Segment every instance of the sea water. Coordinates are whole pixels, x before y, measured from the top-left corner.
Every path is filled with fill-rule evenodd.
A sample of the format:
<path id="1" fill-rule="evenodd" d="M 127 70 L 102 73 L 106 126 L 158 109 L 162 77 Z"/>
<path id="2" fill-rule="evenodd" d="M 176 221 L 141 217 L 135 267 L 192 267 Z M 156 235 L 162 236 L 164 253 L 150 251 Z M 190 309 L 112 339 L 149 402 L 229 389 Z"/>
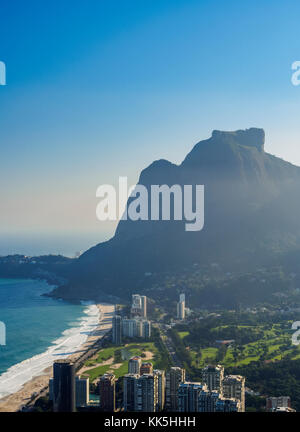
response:
<path id="1" fill-rule="evenodd" d="M 17 391 L 28 381 L 34 377 L 40 375 L 43 370 L 51 365 L 57 358 L 65 358 L 76 351 L 86 340 L 93 330 L 97 327 L 99 320 L 99 310 L 95 305 L 89 304 L 74 305 L 63 301 L 42 296 L 53 288 L 44 281 L 13 279 L 0 279 L 0 321 L 4 323 L 6 328 L 6 345 L 0 345 L 0 398 Z"/>

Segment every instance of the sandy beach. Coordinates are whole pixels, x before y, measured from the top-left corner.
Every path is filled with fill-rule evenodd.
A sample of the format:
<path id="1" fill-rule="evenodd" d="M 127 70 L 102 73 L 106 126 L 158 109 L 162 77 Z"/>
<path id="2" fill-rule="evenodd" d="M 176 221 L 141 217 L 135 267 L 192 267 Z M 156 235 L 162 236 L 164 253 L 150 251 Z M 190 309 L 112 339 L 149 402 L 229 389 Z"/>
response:
<path id="1" fill-rule="evenodd" d="M 48 385 L 49 380 L 52 376 L 52 366 L 45 369 L 39 374 L 24 384 L 22 388 L 16 392 L 0 399 L 0 412 L 14 412 L 19 410 L 31 400 L 33 394 L 37 395 L 45 389 Z M 112 325 L 112 317 L 114 313 L 114 305 L 108 304 L 98 304 L 97 306 L 100 311 L 100 319 L 99 324 L 88 336 L 85 342 L 69 354 L 67 358 L 75 361 L 79 359 L 83 353 L 87 352 L 90 348 L 110 330 Z"/>

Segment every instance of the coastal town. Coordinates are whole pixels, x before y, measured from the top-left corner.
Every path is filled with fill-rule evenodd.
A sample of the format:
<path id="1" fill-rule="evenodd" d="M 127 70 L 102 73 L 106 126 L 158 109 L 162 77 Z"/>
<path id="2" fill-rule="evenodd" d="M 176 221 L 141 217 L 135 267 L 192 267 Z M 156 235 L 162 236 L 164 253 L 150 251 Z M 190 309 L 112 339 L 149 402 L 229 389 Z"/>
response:
<path id="1" fill-rule="evenodd" d="M 130 305 L 98 304 L 99 314 L 99 324 L 88 336 L 86 341 L 71 354 L 58 359 L 40 374 L 34 377 L 16 392 L 0 400 L 0 411 L 36 411 L 73 412 L 77 411 L 130 412 L 247 412 L 247 398 L 260 397 L 264 402 L 263 410 L 271 412 L 293 412 L 291 397 L 287 395 L 267 395 L 263 397 L 249 388 L 244 376 L 228 372 L 221 358 L 208 357 L 206 362 L 198 363 L 197 372 L 200 379 L 195 382 L 193 373 L 184 357 L 172 337 L 175 328 L 193 323 L 193 313 L 186 305 L 185 294 L 180 292 L 174 316 L 168 324 L 165 317 L 158 316 L 150 300 L 145 295 L 133 294 Z M 232 349 L 236 340 L 227 338 L 215 341 L 216 350 Z M 181 331 L 180 336 L 183 340 L 189 333 Z"/>

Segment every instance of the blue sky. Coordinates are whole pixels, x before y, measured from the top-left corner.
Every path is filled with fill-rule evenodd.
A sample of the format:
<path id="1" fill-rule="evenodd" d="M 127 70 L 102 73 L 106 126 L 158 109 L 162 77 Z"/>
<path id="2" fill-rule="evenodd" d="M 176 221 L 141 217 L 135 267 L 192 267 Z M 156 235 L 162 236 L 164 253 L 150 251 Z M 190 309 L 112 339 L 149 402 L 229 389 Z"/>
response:
<path id="1" fill-rule="evenodd" d="M 230 130 L 255 126 L 265 128 L 267 137 L 266 150 L 300 166 L 299 131 L 300 87 L 291 86 L 291 64 L 300 58 L 300 44 L 299 31 L 300 5 L 298 1 L 238 1 L 148 0 L 138 1 L 18 1 L 1 3 L 0 26 L 0 60 L 7 64 L 7 87 L 0 86 L 0 136 L 1 158 L 0 183 L 0 233 L 3 237 L 0 253 L 19 251 L 25 252 L 34 235 L 37 252 L 75 252 L 112 235 L 115 225 L 97 221 L 95 215 L 97 186 L 103 183 L 116 183 L 119 176 L 127 175 L 132 183 L 136 181 L 140 171 L 155 159 L 164 158 L 179 163 L 196 142 L 209 136 L 213 129 Z M 18 237 L 26 240 L 18 245 Z M 69 244 L 67 238 L 77 239 Z"/>

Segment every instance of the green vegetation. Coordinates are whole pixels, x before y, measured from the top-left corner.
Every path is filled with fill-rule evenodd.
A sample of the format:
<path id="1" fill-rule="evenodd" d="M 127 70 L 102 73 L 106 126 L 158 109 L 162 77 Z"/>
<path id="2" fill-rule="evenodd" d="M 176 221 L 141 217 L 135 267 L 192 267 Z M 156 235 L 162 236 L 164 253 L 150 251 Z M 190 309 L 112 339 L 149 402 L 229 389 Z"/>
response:
<path id="1" fill-rule="evenodd" d="M 291 336 L 292 332 L 291 327 L 293 319 L 285 318 L 278 314 L 272 314 L 224 312 L 220 314 L 212 314 L 203 319 L 194 321 L 188 325 L 184 324 L 177 325 L 171 332 L 177 352 L 180 358 L 193 368 L 200 368 L 209 363 L 220 363 L 227 367 L 236 367 L 246 365 L 252 362 L 269 362 L 281 360 L 287 358 L 295 360 L 300 358 L 300 347 L 292 345 Z"/>
<path id="2" fill-rule="evenodd" d="M 190 349 L 190 353 L 192 358 L 192 365 L 196 367 L 202 367 L 206 364 L 213 363 L 220 363 L 227 367 L 247 365 L 252 362 L 263 361 L 267 362 L 281 360 L 287 357 L 295 360 L 300 357 L 300 348 L 296 347 L 291 344 L 291 339 L 289 334 L 284 333 L 275 338 L 269 337 L 267 334 L 263 334 L 262 338 L 257 341 L 242 345 L 237 345 L 233 342 L 228 348 L 225 344 L 218 347 L 199 348 L 198 350 Z"/>
<path id="3" fill-rule="evenodd" d="M 289 395 L 292 400 L 292 407 L 300 411 L 300 347 L 292 344 L 291 336 L 293 332 L 291 325 L 297 318 L 297 314 L 259 313 L 240 313 L 227 311 L 216 314 L 210 314 L 201 320 L 196 319 L 186 324 L 179 324 L 170 330 L 169 334 L 173 340 L 177 355 L 184 365 L 190 378 L 196 381 L 201 380 L 201 369 L 208 364 L 222 364 L 227 374 L 233 373 L 245 376 L 247 387 L 251 388 L 258 395 L 247 395 L 247 411 L 263 411 L 265 407 L 265 396 Z M 225 340 L 229 343 L 219 343 Z"/>
<path id="4" fill-rule="evenodd" d="M 263 260 L 260 260 L 260 268 L 251 269 L 247 272 L 241 271 L 240 266 L 233 265 L 228 272 L 221 260 L 208 264 L 197 262 L 164 272 L 160 272 L 157 276 L 145 281 L 147 285 L 146 289 L 149 295 L 164 307 L 165 311 L 173 317 L 176 312 L 176 303 L 183 286 L 189 305 L 193 305 L 194 312 L 198 307 L 202 310 L 231 309 L 237 309 L 241 307 L 249 307 L 266 306 L 277 310 L 300 307 L 299 277 L 295 276 L 297 272 L 299 253 L 290 256 L 282 262 L 271 267 L 262 265 Z M 164 293 L 163 301 L 161 295 L 162 288 Z M 264 252 L 262 247 L 259 252 Z"/>
<path id="5" fill-rule="evenodd" d="M 187 370 L 190 370 L 192 365 L 192 361 L 191 356 L 189 351 L 186 347 L 182 338 L 181 339 L 177 332 L 173 327 L 172 329 L 170 329 L 168 333 L 171 338 L 172 338 L 174 347 L 175 347 L 178 357 L 180 358 L 184 368 Z"/>
<path id="6" fill-rule="evenodd" d="M 109 346 L 99 351 L 96 357 L 87 361 L 84 366 L 91 367 L 82 374 L 89 377 L 91 382 L 95 381 L 98 378 L 105 373 L 109 372 L 113 373 L 118 378 L 128 373 L 128 360 L 133 356 L 137 355 L 142 357 L 142 360 L 147 358 L 145 353 L 148 352 L 152 353 L 152 358 L 147 360 L 152 362 L 154 368 L 161 368 L 166 369 L 169 365 L 169 359 L 168 354 L 165 350 L 164 346 L 161 342 L 159 335 L 158 330 L 154 328 L 152 340 L 148 342 L 132 342 L 120 347 L 113 346 Z"/>
<path id="7" fill-rule="evenodd" d="M 179 337 L 182 339 L 189 335 L 189 332 L 187 331 L 180 331 L 182 332 L 178 332 Z"/>
<path id="8" fill-rule="evenodd" d="M 152 337 L 154 341 L 154 343 L 158 351 L 159 355 L 158 357 L 157 355 L 156 367 L 157 369 L 166 370 L 172 365 L 172 362 L 169 353 L 164 344 L 162 341 L 160 333 L 158 329 L 154 327 L 152 329 Z"/>
<path id="9" fill-rule="evenodd" d="M 194 320 L 188 324 L 178 324 L 169 332 L 173 340 L 177 355 L 185 366 L 190 377 L 195 380 L 201 380 L 201 369 L 208 364 L 222 364 L 227 371 L 233 370 L 248 377 L 246 372 L 258 370 L 269 364 L 276 365 L 282 362 L 295 362 L 300 360 L 300 346 L 293 345 L 291 339 L 292 332 L 291 325 L 295 318 L 291 314 L 285 317 L 281 314 L 267 313 L 240 313 L 227 311 L 209 315 L 205 318 L 198 320 Z M 273 386 L 269 391 L 266 380 L 264 390 L 267 394 L 273 394 Z M 253 389 L 258 392 L 261 387 L 255 385 L 255 379 L 253 379 Z M 258 405 L 262 401 L 256 401 Z"/>
<path id="10" fill-rule="evenodd" d="M 98 377 L 106 373 L 109 369 L 110 368 L 109 365 L 104 365 L 106 366 L 100 366 L 89 370 L 84 372 L 83 376 L 88 376 L 91 382 L 92 382 Z"/>
<path id="11" fill-rule="evenodd" d="M 229 373 L 237 373 L 246 377 L 247 386 L 253 390 L 260 393 L 261 398 L 249 398 L 248 405 L 258 408 L 258 405 L 265 405 L 265 395 L 277 396 L 284 395 L 291 397 L 292 407 L 298 411 L 300 411 L 300 360 L 293 360 L 285 359 L 281 361 L 273 362 L 267 364 L 259 362 L 253 362 L 248 365 L 235 368 L 230 368 L 226 371 Z"/>

